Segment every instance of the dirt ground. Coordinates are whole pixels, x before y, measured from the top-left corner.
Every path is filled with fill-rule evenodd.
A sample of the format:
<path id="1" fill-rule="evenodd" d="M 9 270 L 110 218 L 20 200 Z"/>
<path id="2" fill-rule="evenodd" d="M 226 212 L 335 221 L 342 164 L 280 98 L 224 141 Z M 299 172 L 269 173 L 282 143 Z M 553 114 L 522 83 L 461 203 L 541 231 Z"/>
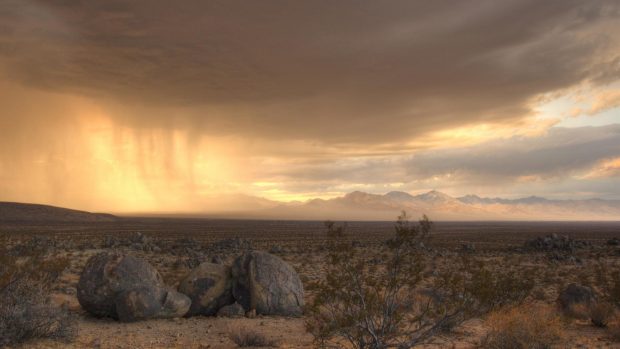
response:
<path id="1" fill-rule="evenodd" d="M 0 240 L 5 247 L 32 244 L 44 245 L 55 256 L 66 257 L 71 261 L 54 286 L 52 297 L 57 304 L 66 306 L 78 321 L 78 336 L 69 343 L 50 340 L 36 340 L 25 343 L 21 348 L 233 348 L 237 346 L 231 338 L 231 332 L 252 330 L 275 342 L 278 348 L 314 348 L 313 337 L 305 330 L 305 319 L 265 316 L 242 318 L 199 317 L 120 323 L 110 319 L 95 319 L 81 309 L 76 297 L 76 286 L 82 269 L 89 257 L 102 251 L 117 250 L 145 258 L 161 272 L 168 285 L 174 287 L 197 264 L 217 256 L 228 264 L 248 246 L 276 254 L 294 266 L 305 285 L 323 276 L 324 250 L 321 245 L 324 239 L 320 222 L 278 222 L 186 220 L 163 220 L 150 219 L 95 226 L 72 224 L 29 225 L 22 222 L 0 223 Z M 597 267 L 620 269 L 620 246 L 608 243 L 609 239 L 620 238 L 620 223 L 535 224 L 531 223 L 471 223 L 467 224 L 447 223 L 438 228 L 431 242 L 431 248 L 437 251 L 439 264 L 463 252 L 490 260 L 501 258 L 517 267 L 536 268 L 538 276 L 537 283 L 529 302 L 554 307 L 560 289 L 570 282 L 593 283 Z M 567 319 L 564 328 L 564 340 L 557 348 L 620 348 L 606 329 L 595 327 L 585 320 Z M 428 348 L 476 348 L 489 329 L 489 324 L 484 318 L 470 320 L 437 339 L 434 343 L 422 347 Z M 544 252 L 524 251 L 522 247 L 525 241 L 551 233 L 564 235 L 587 242 L 587 246 L 571 252 L 569 259 Z M 392 235 L 392 223 L 353 223 L 349 236 L 362 249 L 372 250 Z M 311 292 L 306 293 L 307 301 L 312 298 Z"/>

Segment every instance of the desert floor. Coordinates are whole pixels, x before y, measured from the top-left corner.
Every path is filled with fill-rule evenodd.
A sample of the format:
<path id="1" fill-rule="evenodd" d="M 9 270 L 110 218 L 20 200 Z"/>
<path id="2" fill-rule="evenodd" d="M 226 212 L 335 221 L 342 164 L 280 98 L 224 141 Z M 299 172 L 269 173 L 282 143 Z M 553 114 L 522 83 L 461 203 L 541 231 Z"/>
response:
<path id="1" fill-rule="evenodd" d="M 175 286 L 198 263 L 217 257 L 229 263 L 246 248 L 265 250 L 277 255 L 294 266 L 305 284 L 322 277 L 325 254 L 323 246 L 325 239 L 321 222 L 200 220 L 196 219 L 128 219 L 113 223 L 36 223 L 14 222 L 0 224 L 0 240 L 5 247 L 37 245 L 45 247 L 53 256 L 68 257 L 69 264 L 53 287 L 52 298 L 57 304 L 66 306 L 78 320 L 78 336 L 69 343 L 50 340 L 34 340 L 19 346 L 25 348 L 235 348 L 230 335 L 236 331 L 255 331 L 270 339 L 280 348 L 313 348 L 313 337 L 306 331 L 304 318 L 259 316 L 252 318 L 234 318 L 200 317 L 146 321 L 126 324 L 107 319 L 95 319 L 81 309 L 76 297 L 76 287 L 81 270 L 89 257 L 102 251 L 115 250 L 145 258 L 159 270 L 169 286 Z M 517 267 L 536 267 L 538 280 L 528 303 L 554 308 L 560 289 L 571 282 L 594 284 L 595 269 L 602 265 L 608 270 L 617 269 L 620 261 L 620 247 L 608 241 L 620 237 L 620 223 L 456 223 L 438 223 L 429 245 L 437 252 L 439 263 L 462 253 L 490 260 L 501 259 Z M 557 348 L 620 348 L 620 344 L 609 329 L 596 327 L 583 319 L 565 318 L 562 339 Z M 488 330 L 487 318 L 471 319 L 438 339 L 424 348 L 476 348 Z M 350 223 L 348 236 L 361 249 L 373 250 L 392 234 L 392 223 Z M 587 246 L 559 256 L 551 251 L 531 251 L 521 248 L 526 241 L 553 233 L 586 242 Z M 306 297 L 310 300 L 313 293 L 307 292 Z"/>

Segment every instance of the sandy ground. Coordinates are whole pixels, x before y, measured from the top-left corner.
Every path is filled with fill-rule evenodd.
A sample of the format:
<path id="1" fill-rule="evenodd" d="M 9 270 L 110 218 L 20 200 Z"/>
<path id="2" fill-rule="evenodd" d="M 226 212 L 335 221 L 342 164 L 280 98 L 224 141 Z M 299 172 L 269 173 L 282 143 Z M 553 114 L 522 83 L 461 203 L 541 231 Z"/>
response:
<path id="1" fill-rule="evenodd" d="M 53 299 L 58 304 L 65 304 L 76 317 L 78 325 L 78 335 L 71 343 L 48 340 L 37 340 L 24 343 L 20 348 L 236 348 L 230 334 L 239 331 L 253 331 L 276 343 L 278 348 L 314 348 L 313 338 L 305 329 L 304 318 L 269 317 L 243 318 L 194 317 L 169 320 L 152 320 L 134 323 L 119 323 L 110 319 L 95 319 L 82 310 L 75 295 L 75 289 L 82 269 L 89 257 L 107 249 L 101 247 L 103 237 L 113 233 L 108 232 L 84 234 L 75 234 L 70 231 L 61 236 L 74 242 L 67 247 L 59 247 L 52 251 L 59 256 L 69 257 L 71 262 L 54 289 Z M 541 274 L 537 290 L 541 295 L 538 301 L 552 307 L 558 294 L 558 285 L 575 282 L 592 275 L 593 266 L 600 261 L 617 266 L 620 259 L 620 248 L 606 245 L 605 240 L 612 236 L 620 236 L 619 230 L 605 230 L 598 234 L 587 234 L 594 246 L 577 253 L 583 262 L 548 262 L 544 254 L 528 255 L 512 250 L 513 246 L 520 246 L 527 237 L 498 231 L 492 235 L 484 233 L 459 233 L 458 240 L 448 233 L 438 236 L 437 243 L 448 255 L 461 249 L 461 244 L 471 242 L 478 246 L 475 255 L 487 258 L 508 257 L 522 267 L 544 267 L 546 271 Z M 281 232 L 277 235 L 251 235 L 255 248 L 269 251 L 275 244 L 283 251 L 275 253 L 293 265 L 299 273 L 304 283 L 322 277 L 322 263 L 324 259 L 316 236 L 306 235 L 298 237 Z M 620 343 L 613 342 L 606 330 L 595 327 L 586 321 L 569 320 L 564 328 L 565 342 L 556 348 L 620 348 Z M 172 287 L 191 270 L 184 263 L 188 260 L 188 256 L 165 250 L 161 252 L 136 250 L 132 247 L 121 247 L 123 251 L 146 259 L 161 272 L 168 284 Z M 451 333 L 422 348 L 477 348 L 488 330 L 485 319 L 473 319 L 454 329 Z M 197 249 L 210 257 L 212 252 L 206 249 L 213 240 L 200 240 L 206 235 L 200 232 L 188 232 L 184 237 L 196 238 L 200 245 Z M 373 248 L 377 242 L 384 241 L 386 235 L 361 235 L 362 248 Z M 218 253 L 228 265 L 239 251 Z M 167 236 L 166 231 L 152 232 L 151 236 L 155 241 Z M 313 296 L 307 293 L 306 302 Z M 535 235 L 528 232 L 527 238 Z M 164 246 L 171 244 L 167 242 L 159 245 Z M 543 236 L 544 231 L 535 236 Z"/>

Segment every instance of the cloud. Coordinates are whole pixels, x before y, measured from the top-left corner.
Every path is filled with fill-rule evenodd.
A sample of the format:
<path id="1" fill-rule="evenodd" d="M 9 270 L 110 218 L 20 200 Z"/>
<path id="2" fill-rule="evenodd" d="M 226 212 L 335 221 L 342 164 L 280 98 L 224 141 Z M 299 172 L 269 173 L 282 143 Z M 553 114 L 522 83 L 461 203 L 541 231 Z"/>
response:
<path id="1" fill-rule="evenodd" d="M 338 159 L 323 162 L 283 166 L 277 173 L 266 173 L 265 178 L 276 178 L 286 184 L 285 188 L 291 191 L 317 190 L 318 186 L 326 190 L 360 188 L 366 185 L 368 191 L 383 192 L 393 189 L 414 190 L 433 188 L 454 191 L 456 195 L 471 193 L 467 190 L 494 193 L 511 191 L 522 194 L 537 194 L 533 189 L 553 195 L 555 187 L 562 188 L 563 193 L 570 191 L 564 181 L 570 181 L 574 187 L 606 187 L 601 185 L 578 183 L 592 180 L 617 174 L 617 159 L 620 155 L 620 124 L 597 127 L 565 128 L 553 127 L 544 136 L 528 137 L 517 136 L 506 139 L 488 141 L 481 144 L 459 148 L 456 144 L 451 148 L 423 150 L 407 156 L 394 156 L 374 158 Z M 620 193 L 607 187 L 605 191 L 598 192 L 599 196 L 620 195 Z M 608 187 L 610 180 L 604 180 Z"/>
<path id="2" fill-rule="evenodd" d="M 602 161 L 618 158 L 619 126 L 568 129 L 556 127 L 560 115 L 539 119 L 536 108 L 550 96 L 563 96 L 583 85 L 595 91 L 609 91 L 620 78 L 620 4 L 616 1 L 473 0 L 453 2 L 395 0 L 387 2 L 331 1 L 185 1 L 176 3 L 160 0 L 59 1 L 5 0 L 0 7 L 0 199 L 43 202 L 99 210 L 187 210 L 205 206 L 205 197 L 232 190 L 286 199 L 332 196 L 355 189 L 370 191 L 448 189 L 458 192 L 485 190 L 560 192 L 614 192 L 618 177 L 586 175 L 606 166 Z M 617 105 L 617 92 L 591 98 L 592 114 Z"/>
<path id="3" fill-rule="evenodd" d="M 618 158 L 606 159 L 601 161 L 588 173 L 583 178 L 595 178 L 616 177 L 620 177 L 620 157 L 616 157 Z"/>
<path id="4" fill-rule="evenodd" d="M 429 132 L 481 123 L 513 122 L 531 114 L 531 100 L 540 94 L 565 88 L 589 79 L 617 79 L 618 47 L 611 34 L 619 31 L 617 1 L 465 1 L 457 3 L 429 3 L 425 1 L 392 1 L 387 4 L 352 1 L 306 1 L 217 2 L 189 1 L 174 5 L 166 1 L 47 2 L 5 1 L 0 8 L 0 59 L 10 80 L 38 88 L 88 96 L 103 102 L 118 122 L 137 127 L 169 126 L 184 127 L 203 133 L 234 134 L 257 138 L 301 139 L 320 142 L 377 145 L 392 141 L 406 141 Z"/>

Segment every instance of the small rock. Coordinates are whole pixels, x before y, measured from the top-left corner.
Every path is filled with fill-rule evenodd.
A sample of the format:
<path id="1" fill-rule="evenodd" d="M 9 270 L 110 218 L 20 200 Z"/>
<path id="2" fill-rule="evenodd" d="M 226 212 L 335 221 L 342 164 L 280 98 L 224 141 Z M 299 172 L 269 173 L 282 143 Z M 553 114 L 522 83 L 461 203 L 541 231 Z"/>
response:
<path id="1" fill-rule="evenodd" d="M 244 308 L 238 303 L 236 302 L 232 304 L 224 306 L 218 310 L 217 315 L 219 317 L 242 317 L 246 314 Z"/>

